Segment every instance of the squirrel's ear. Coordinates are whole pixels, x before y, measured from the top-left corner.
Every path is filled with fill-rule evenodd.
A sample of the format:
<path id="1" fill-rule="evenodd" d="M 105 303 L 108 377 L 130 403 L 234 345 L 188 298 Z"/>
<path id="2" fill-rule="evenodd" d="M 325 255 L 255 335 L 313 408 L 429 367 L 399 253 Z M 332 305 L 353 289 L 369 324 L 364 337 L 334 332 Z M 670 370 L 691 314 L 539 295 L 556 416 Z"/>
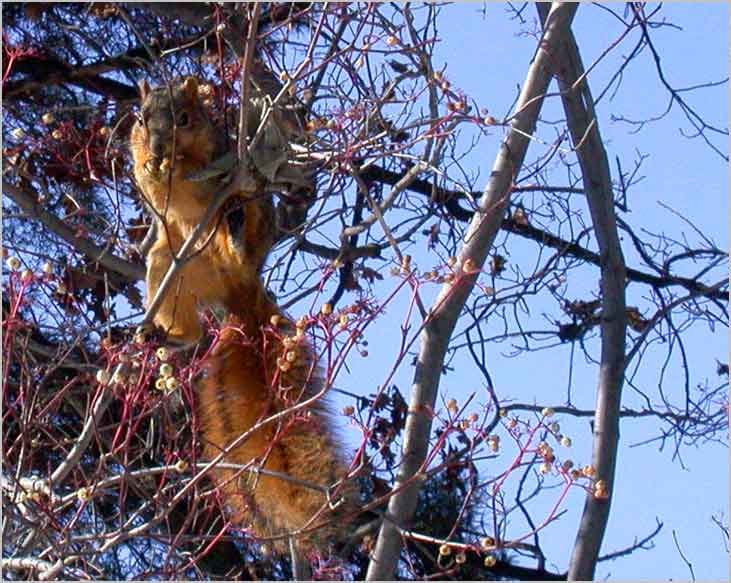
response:
<path id="1" fill-rule="evenodd" d="M 184 81 L 182 87 L 183 91 L 188 99 L 192 101 L 196 100 L 198 97 L 198 82 L 195 77 L 189 76 Z"/>
<path id="2" fill-rule="evenodd" d="M 150 86 L 147 80 L 143 79 L 139 81 L 138 85 L 141 99 L 144 100 L 150 91 Z"/>

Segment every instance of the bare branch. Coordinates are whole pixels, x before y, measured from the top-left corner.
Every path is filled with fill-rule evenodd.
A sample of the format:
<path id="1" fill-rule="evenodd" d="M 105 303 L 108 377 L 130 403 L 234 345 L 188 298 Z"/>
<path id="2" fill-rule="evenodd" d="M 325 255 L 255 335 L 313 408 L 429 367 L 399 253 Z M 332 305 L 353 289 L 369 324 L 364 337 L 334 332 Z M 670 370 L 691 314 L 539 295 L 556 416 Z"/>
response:
<path id="1" fill-rule="evenodd" d="M 591 94 L 585 77 L 581 85 L 575 85 L 585 74 L 573 33 L 568 33 L 554 56 L 560 67 L 557 76 L 567 121 L 581 169 L 583 182 L 601 257 L 602 316 L 601 321 L 601 360 L 593 432 L 593 465 L 596 471 L 595 486 L 602 482 L 605 487 L 587 494 L 584 510 L 569 569 L 569 579 L 592 580 L 608 518 L 613 488 L 619 433 L 619 415 L 624 374 L 626 327 L 625 279 L 626 271 L 616 223 L 612 185 L 608 160 L 600 135 Z M 539 14 L 545 26 L 548 16 L 545 6 L 537 5 Z"/>
<path id="2" fill-rule="evenodd" d="M 109 270 L 117 273 L 130 281 L 136 281 L 144 278 L 145 271 L 142 265 L 130 262 L 114 255 L 105 248 L 101 247 L 82 237 L 78 237 L 70 227 L 53 214 L 45 210 L 36 203 L 32 194 L 2 179 L 3 190 L 29 217 L 36 218 L 42 222 L 45 227 L 79 251 Z"/>
<path id="3" fill-rule="evenodd" d="M 519 112 L 512 121 L 510 131 L 502 144 L 487 186 L 466 235 L 459 256 L 457 270 L 467 266 L 468 261 L 478 269 L 482 267 L 489 250 L 501 225 L 502 216 L 508 204 L 512 183 L 522 164 L 533 132 L 550 79 L 551 54 L 564 34 L 569 30 L 578 5 L 569 3 L 553 2 L 549 22 L 529 70 L 516 107 Z M 435 402 L 447 347 L 458 318 L 476 280 L 475 274 L 466 273 L 456 281 L 442 288 L 421 335 L 421 347 L 417 362 L 408 415 L 404 432 L 401 467 L 393 489 L 398 489 L 421 470 L 427 451 L 432 420 L 428 412 Z M 401 537 L 395 525 L 386 520 L 381 528 L 367 575 L 368 580 L 394 579 L 401 547 Z M 389 501 L 388 512 L 398 524 L 409 524 L 415 510 L 419 485 L 417 480 L 395 494 Z"/>

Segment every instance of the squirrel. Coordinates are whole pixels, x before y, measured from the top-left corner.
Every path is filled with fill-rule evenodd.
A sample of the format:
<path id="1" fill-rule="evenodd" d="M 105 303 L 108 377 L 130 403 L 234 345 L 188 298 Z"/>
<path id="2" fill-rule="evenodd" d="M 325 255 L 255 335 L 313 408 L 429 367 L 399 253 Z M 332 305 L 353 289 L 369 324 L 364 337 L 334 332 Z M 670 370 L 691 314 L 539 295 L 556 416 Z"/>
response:
<path id="1" fill-rule="evenodd" d="M 348 473 L 326 404 L 319 398 L 322 386 L 312 348 L 308 345 L 302 328 L 295 325 L 270 298 L 261 280 L 261 270 L 275 239 L 276 219 L 270 195 L 255 196 L 241 191 L 219 211 L 193 257 L 181 267 L 153 321 L 173 342 L 190 343 L 201 341 L 204 332 L 198 309 L 217 306 L 227 312 L 220 334 L 204 364 L 197 390 L 197 413 L 200 420 L 204 459 L 212 460 L 225 451 L 222 463 L 244 466 L 251 471 L 213 466 L 212 475 L 236 524 L 252 529 L 259 538 L 272 538 L 276 549 L 285 550 L 291 532 L 299 548 L 322 550 L 343 537 L 343 518 L 355 511 L 356 489 L 354 482 L 342 480 Z M 141 108 L 130 135 L 135 180 L 157 220 L 157 238 L 147 253 L 147 301 L 149 305 L 172 261 L 188 235 L 197 226 L 213 195 L 221 188 L 220 179 L 191 180 L 228 150 L 226 131 L 215 125 L 199 94 L 199 83 L 193 76 L 151 89 L 146 80 L 140 83 Z M 284 412 L 299 403 L 292 414 Z M 276 415 L 268 424 L 260 421 Z"/>

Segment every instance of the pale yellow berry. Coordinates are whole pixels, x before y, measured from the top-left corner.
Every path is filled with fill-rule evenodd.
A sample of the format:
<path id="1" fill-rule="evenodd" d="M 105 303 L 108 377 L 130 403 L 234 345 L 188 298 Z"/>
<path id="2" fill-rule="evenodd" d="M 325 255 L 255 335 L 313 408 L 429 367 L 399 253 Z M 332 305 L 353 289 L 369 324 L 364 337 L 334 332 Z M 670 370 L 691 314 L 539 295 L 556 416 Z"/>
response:
<path id="1" fill-rule="evenodd" d="M 609 497 L 609 492 L 606 483 L 601 480 L 595 484 L 594 491 L 594 498 L 600 500 L 607 500 Z"/>
<path id="2" fill-rule="evenodd" d="M 286 372 L 290 370 L 291 369 L 291 365 L 289 362 L 285 361 L 279 364 L 279 368 L 282 372 Z"/>
<path id="3" fill-rule="evenodd" d="M 47 262 L 43 264 L 42 269 L 43 273 L 49 275 L 53 273 L 53 266 L 51 262 Z"/>
<path id="4" fill-rule="evenodd" d="M 549 425 L 549 429 L 554 433 L 559 433 L 560 429 L 560 424 L 556 422 L 554 422 Z"/>
<path id="5" fill-rule="evenodd" d="M 161 376 L 166 378 L 172 376 L 174 369 L 172 365 L 168 363 L 165 363 L 160 366 L 159 373 Z"/>
<path id="6" fill-rule="evenodd" d="M 494 567 L 497 562 L 497 558 L 493 555 L 487 555 L 484 559 L 484 566 L 488 568 Z"/>
<path id="7" fill-rule="evenodd" d="M 499 412 L 499 417 L 503 418 L 507 416 L 508 412 L 506 409 L 500 409 Z"/>
<path id="8" fill-rule="evenodd" d="M 488 437 L 488 446 L 491 451 L 491 452 L 496 453 L 499 451 L 499 436 L 495 435 L 491 435 L 493 436 Z"/>
<path id="9" fill-rule="evenodd" d="M 162 377 L 160 377 L 156 379 L 155 384 L 155 388 L 160 391 L 162 391 L 166 390 L 166 379 Z"/>
<path id="10" fill-rule="evenodd" d="M 216 26 L 216 32 L 220 33 L 224 32 L 227 28 L 226 24 L 225 23 L 221 23 Z"/>
<path id="11" fill-rule="evenodd" d="M 296 362 L 297 358 L 298 360 L 298 355 L 296 351 L 288 351 L 285 356 L 287 362 L 292 363 Z"/>
<path id="12" fill-rule="evenodd" d="M 466 273 L 472 273 L 478 270 L 477 267 L 475 263 L 471 258 L 468 258 L 463 262 L 462 266 L 462 270 Z"/>
<path id="13" fill-rule="evenodd" d="M 11 256 L 6 260 L 6 264 L 8 268 L 14 271 L 20 268 L 21 264 L 20 260 L 16 257 L 15 256 Z"/>
<path id="14" fill-rule="evenodd" d="M 52 138 L 56 140 L 60 140 L 63 136 L 63 133 L 60 131 L 62 130 L 55 129 L 51 134 Z"/>
<path id="15" fill-rule="evenodd" d="M 46 112 L 42 117 L 42 121 L 45 125 L 49 125 L 55 121 L 55 116 L 50 112 Z"/>
<path id="16" fill-rule="evenodd" d="M 33 277 L 33 272 L 30 270 L 26 269 L 21 273 L 21 277 L 22 281 L 27 282 L 28 282 L 32 281 Z"/>
<path id="17" fill-rule="evenodd" d="M 137 345 L 141 345 L 145 344 L 146 340 L 145 335 L 143 334 L 136 334 L 133 339 L 133 342 Z"/>
<path id="18" fill-rule="evenodd" d="M 282 341 L 282 343 L 285 349 L 290 349 L 297 345 L 297 339 L 294 337 L 285 337 Z"/>
<path id="19" fill-rule="evenodd" d="M 165 362 L 169 359 L 170 355 L 170 351 L 165 347 L 159 347 L 156 352 L 156 356 L 159 361 L 164 362 Z"/>
<path id="20" fill-rule="evenodd" d="M 563 436 L 560 442 L 562 446 L 567 447 L 571 447 L 572 443 L 571 439 L 567 436 Z"/>
<path id="21" fill-rule="evenodd" d="M 98 383 L 107 385 L 106 384 L 109 382 L 110 378 L 110 374 L 107 370 L 103 369 L 99 369 L 96 374 L 96 379 Z"/>
<path id="22" fill-rule="evenodd" d="M 63 295 L 67 293 L 67 289 L 65 285 L 61 282 L 60 281 L 56 287 L 56 292 L 61 295 Z"/>
<path id="23" fill-rule="evenodd" d="M 127 380 L 125 374 L 120 370 L 116 370 L 118 371 L 115 371 L 112 377 L 112 381 L 117 384 L 122 384 Z"/>
<path id="24" fill-rule="evenodd" d="M 574 469 L 570 471 L 570 476 L 572 480 L 576 480 L 580 478 L 582 475 L 581 471 L 579 470 Z"/>
<path id="25" fill-rule="evenodd" d="M 279 324 L 281 320 L 281 316 L 279 314 L 275 314 L 270 317 L 270 324 L 276 328 Z"/>
<path id="26" fill-rule="evenodd" d="M 508 426 L 510 429 L 514 429 L 518 424 L 518 423 L 517 419 L 513 418 L 511 418 L 508 422 Z"/>
<path id="27" fill-rule="evenodd" d="M 79 501 L 84 502 L 86 502 L 91 499 L 91 491 L 89 488 L 83 487 L 79 489 L 78 489 L 76 494 Z"/>
<path id="28" fill-rule="evenodd" d="M 19 140 L 23 139 L 26 135 L 23 129 L 21 128 L 16 128 L 10 133 L 14 136 L 13 137 Z"/>
<path id="29" fill-rule="evenodd" d="M 446 544 L 442 544 L 439 548 L 439 554 L 442 556 L 449 556 L 451 553 L 451 548 L 450 546 Z"/>
<path id="30" fill-rule="evenodd" d="M 176 378 L 171 376 L 165 379 L 165 388 L 170 391 L 175 390 L 178 386 L 178 381 Z"/>
<path id="31" fill-rule="evenodd" d="M 593 466 L 589 465 L 585 466 L 581 469 L 582 476 L 583 475 L 590 478 L 595 474 L 595 470 Z"/>
<path id="32" fill-rule="evenodd" d="M 465 553 L 461 552 L 456 555 L 455 556 L 455 562 L 458 564 L 463 564 L 466 562 L 467 558 Z"/>
<path id="33" fill-rule="evenodd" d="M 279 78 L 280 80 L 285 82 L 289 80 L 290 78 L 290 74 L 289 76 L 288 72 L 283 70 L 279 74 Z"/>
<path id="34" fill-rule="evenodd" d="M 355 411 L 353 406 L 345 406 L 342 411 L 343 415 L 348 416 L 349 416 L 353 415 Z"/>
<path id="35" fill-rule="evenodd" d="M 260 551 L 261 555 L 265 558 L 268 558 L 272 556 L 272 551 L 270 546 L 266 544 L 262 544 L 260 547 Z"/>
<path id="36" fill-rule="evenodd" d="M 600 500 L 607 500 L 609 497 L 609 492 L 606 490 L 595 490 L 593 495 L 595 499 Z"/>
<path id="37" fill-rule="evenodd" d="M 458 412 L 458 408 L 457 401 L 454 399 L 449 399 L 447 403 L 447 409 L 448 409 L 450 413 L 455 414 Z"/>
<path id="38" fill-rule="evenodd" d="M 478 421 L 479 417 L 477 413 L 471 413 L 468 417 L 467 419 L 472 423 L 476 423 Z"/>
<path id="39" fill-rule="evenodd" d="M 492 537 L 486 536 L 487 537 L 483 537 L 480 541 L 480 544 L 483 549 L 487 549 L 491 548 L 495 545 L 495 541 Z"/>
<path id="40" fill-rule="evenodd" d="M 349 321 L 348 316 L 345 314 L 341 314 L 339 318 L 339 320 L 338 324 L 339 328 L 343 329 L 347 328 Z"/>
<path id="41" fill-rule="evenodd" d="M 397 45 L 399 41 L 398 38 L 392 35 L 389 35 L 386 40 L 386 44 L 389 46 L 393 46 Z"/>
<path id="42" fill-rule="evenodd" d="M 100 128 L 99 133 L 101 137 L 106 138 L 110 135 L 111 131 L 112 130 L 108 127 L 104 126 Z"/>
<path id="43" fill-rule="evenodd" d="M 550 417 L 554 415 L 554 411 L 553 409 L 549 407 L 546 407 L 542 409 L 542 412 L 541 412 L 544 417 Z"/>
<path id="44" fill-rule="evenodd" d="M 548 474 L 551 470 L 551 464 L 547 462 L 543 462 L 545 463 L 542 463 L 539 469 L 540 473 L 546 475 L 544 474 Z"/>
<path id="45" fill-rule="evenodd" d="M 326 303 L 322 305 L 321 310 L 321 314 L 326 316 L 331 314 L 332 312 L 332 305 L 328 303 Z"/>
<path id="46" fill-rule="evenodd" d="M 450 256 L 447 261 L 447 265 L 452 268 L 456 265 L 457 262 L 457 258 L 454 256 Z"/>
<path id="47" fill-rule="evenodd" d="M 187 461 L 182 459 L 180 459 L 176 462 L 175 466 L 175 470 L 179 473 L 183 473 L 187 470 L 189 465 Z"/>

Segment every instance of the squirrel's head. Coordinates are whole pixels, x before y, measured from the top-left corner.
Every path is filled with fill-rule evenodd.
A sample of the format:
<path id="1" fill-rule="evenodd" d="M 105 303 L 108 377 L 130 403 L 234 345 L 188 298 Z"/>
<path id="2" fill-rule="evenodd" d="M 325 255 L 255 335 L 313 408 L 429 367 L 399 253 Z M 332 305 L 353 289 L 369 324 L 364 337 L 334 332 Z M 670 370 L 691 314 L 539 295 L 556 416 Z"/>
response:
<path id="1" fill-rule="evenodd" d="M 130 141 L 136 164 L 141 164 L 145 171 L 153 176 L 173 170 L 177 167 L 184 171 L 189 171 L 191 166 L 205 166 L 213 158 L 216 141 L 216 133 L 204 106 L 199 97 L 199 88 L 197 80 L 191 76 L 182 80 L 178 80 L 170 86 L 164 85 L 152 88 L 145 79 L 139 83 L 141 102 L 141 107 L 131 133 Z"/>

